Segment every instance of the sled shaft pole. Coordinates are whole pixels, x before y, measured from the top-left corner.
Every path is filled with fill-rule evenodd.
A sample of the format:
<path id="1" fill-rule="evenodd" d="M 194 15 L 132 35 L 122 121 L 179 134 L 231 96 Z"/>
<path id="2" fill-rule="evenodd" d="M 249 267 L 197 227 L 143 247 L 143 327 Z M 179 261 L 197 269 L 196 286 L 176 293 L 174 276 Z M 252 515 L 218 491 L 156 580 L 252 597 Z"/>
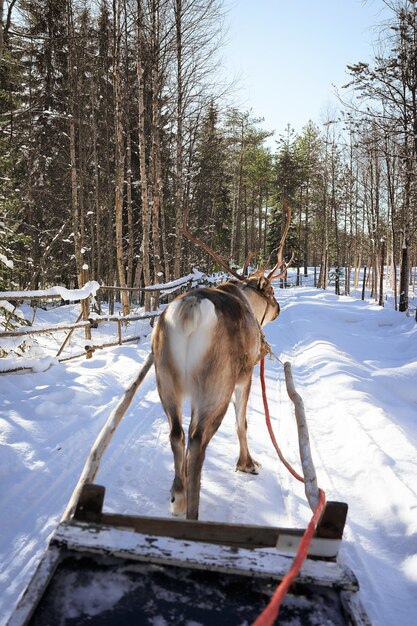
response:
<path id="1" fill-rule="evenodd" d="M 300 456 L 304 478 L 306 496 L 312 510 L 316 509 L 319 499 L 319 492 L 314 464 L 312 458 L 308 432 L 303 401 L 301 397 L 295 389 L 294 382 L 292 377 L 291 364 L 287 361 L 284 366 L 286 385 L 288 394 L 294 405 L 296 421 L 297 423 Z"/>

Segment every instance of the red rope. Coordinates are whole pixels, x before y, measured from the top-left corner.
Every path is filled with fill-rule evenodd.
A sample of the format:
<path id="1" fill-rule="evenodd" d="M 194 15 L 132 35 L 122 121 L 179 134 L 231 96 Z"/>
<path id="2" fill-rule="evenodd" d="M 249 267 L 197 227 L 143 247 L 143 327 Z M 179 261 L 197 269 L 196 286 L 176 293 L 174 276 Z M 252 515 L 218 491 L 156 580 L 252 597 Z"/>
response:
<path id="1" fill-rule="evenodd" d="M 310 544 L 315 532 L 317 524 L 325 507 L 326 502 L 326 498 L 323 490 L 319 489 L 319 501 L 316 508 L 300 542 L 297 552 L 290 569 L 279 584 L 267 606 L 253 623 L 252 626 L 272 626 L 278 615 L 282 602 L 292 583 L 298 574 L 307 556 Z M 264 359 L 262 359 L 260 365 L 261 383 L 263 400 L 266 420 L 271 439 L 280 459 L 294 477 L 299 481 L 304 482 L 304 478 L 299 475 L 284 458 L 278 445 L 272 429 L 266 394 L 266 390 L 264 372 Z"/>
<path id="2" fill-rule="evenodd" d="M 265 370 L 264 357 L 260 363 L 260 376 L 263 402 L 264 406 L 265 416 L 267 427 L 273 444 L 281 461 L 291 474 L 299 481 L 304 483 L 304 479 L 301 475 L 297 473 L 287 461 L 283 455 L 280 449 L 274 434 L 272 427 L 270 416 L 269 409 L 266 392 L 265 375 Z"/>

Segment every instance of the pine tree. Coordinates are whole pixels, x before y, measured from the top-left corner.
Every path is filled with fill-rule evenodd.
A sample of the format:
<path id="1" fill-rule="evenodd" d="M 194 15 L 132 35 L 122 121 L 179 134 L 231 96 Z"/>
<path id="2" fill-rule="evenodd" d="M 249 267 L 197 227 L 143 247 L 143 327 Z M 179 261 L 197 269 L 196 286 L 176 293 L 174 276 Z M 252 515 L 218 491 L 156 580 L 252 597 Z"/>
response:
<path id="1" fill-rule="evenodd" d="M 206 242 L 215 250 L 225 252 L 228 246 L 230 226 L 229 222 L 230 210 L 230 201 L 229 178 L 227 170 L 227 158 L 225 141 L 218 123 L 219 114 L 214 102 L 211 102 L 203 119 L 198 135 L 194 168 L 196 173 L 193 178 L 192 184 L 193 194 L 193 213 L 194 217 L 193 226 L 197 235 Z M 199 251 L 195 251 L 198 255 L 203 268 L 207 262 L 211 265 L 211 260 Z"/>
<path id="2" fill-rule="evenodd" d="M 269 254 L 274 255 L 277 251 L 285 223 L 286 216 L 284 208 L 286 203 L 290 205 L 293 215 L 297 215 L 297 197 L 301 184 L 301 162 L 299 157 L 297 137 L 289 125 L 286 132 L 287 133 L 279 138 L 277 151 L 274 164 L 275 176 L 274 204 L 270 215 L 268 241 Z M 286 242 L 286 250 L 296 250 L 296 243 L 294 224 L 288 234 Z"/>
<path id="3" fill-rule="evenodd" d="M 27 25 L 26 31 L 30 44 L 25 59 L 25 83 L 24 87 L 27 112 L 24 129 L 26 149 L 24 155 L 25 178 L 22 193 L 24 201 L 26 229 L 32 240 L 32 255 L 28 262 L 32 267 L 31 288 L 39 287 L 48 252 L 56 234 L 65 224 L 68 236 L 71 231 L 70 220 L 65 212 L 70 184 L 67 150 L 61 139 L 67 135 L 68 102 L 67 85 L 67 53 L 68 47 L 66 2 L 62 0 L 25 0 L 22 4 Z M 62 277 L 69 287 L 75 271 L 65 262 L 57 267 L 56 276 Z M 64 242 L 62 252 L 69 257 L 70 253 Z"/>

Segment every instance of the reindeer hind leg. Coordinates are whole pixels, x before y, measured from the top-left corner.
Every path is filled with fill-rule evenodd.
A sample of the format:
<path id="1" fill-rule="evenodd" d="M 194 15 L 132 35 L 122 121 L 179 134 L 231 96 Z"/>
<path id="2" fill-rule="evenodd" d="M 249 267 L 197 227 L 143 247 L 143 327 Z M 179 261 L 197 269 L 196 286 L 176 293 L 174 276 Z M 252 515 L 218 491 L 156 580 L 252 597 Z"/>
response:
<path id="1" fill-rule="evenodd" d="M 163 385 L 158 384 L 158 388 L 160 395 L 162 404 L 168 420 L 170 431 L 170 442 L 174 460 L 174 468 L 175 474 L 171 489 L 171 513 L 177 516 L 186 514 L 186 485 L 185 462 L 185 437 L 182 425 L 182 409 L 183 399 L 182 394 L 175 390 L 175 385 L 169 384 L 169 378 L 165 377 Z"/>
<path id="2" fill-rule="evenodd" d="M 171 417 L 170 422 L 170 437 L 171 447 L 174 457 L 175 476 L 171 488 L 171 511 L 173 515 L 180 516 L 186 514 L 186 486 L 185 463 L 185 435 L 181 423 L 181 419 L 177 414 L 175 417 Z"/>
<path id="3" fill-rule="evenodd" d="M 214 408 L 208 409 L 204 411 L 193 410 L 189 429 L 186 459 L 187 475 L 187 519 L 198 519 L 202 467 L 204 461 L 206 449 L 211 439 L 219 427 L 227 410 L 229 402 L 229 396 L 226 401 Z"/>

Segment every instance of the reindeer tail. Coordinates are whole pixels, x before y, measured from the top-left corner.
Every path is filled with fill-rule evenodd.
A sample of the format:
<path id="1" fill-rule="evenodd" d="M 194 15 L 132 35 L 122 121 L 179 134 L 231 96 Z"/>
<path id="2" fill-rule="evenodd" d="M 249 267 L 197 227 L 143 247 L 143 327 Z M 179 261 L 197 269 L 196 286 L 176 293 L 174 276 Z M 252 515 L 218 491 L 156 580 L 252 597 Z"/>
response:
<path id="1" fill-rule="evenodd" d="M 217 320 L 214 304 L 208 298 L 200 298 L 194 295 L 188 295 L 185 297 L 176 301 L 169 306 L 166 317 L 167 322 L 181 328 L 184 336 L 188 337 L 197 332 L 204 331 L 207 327 L 211 327 Z"/>

